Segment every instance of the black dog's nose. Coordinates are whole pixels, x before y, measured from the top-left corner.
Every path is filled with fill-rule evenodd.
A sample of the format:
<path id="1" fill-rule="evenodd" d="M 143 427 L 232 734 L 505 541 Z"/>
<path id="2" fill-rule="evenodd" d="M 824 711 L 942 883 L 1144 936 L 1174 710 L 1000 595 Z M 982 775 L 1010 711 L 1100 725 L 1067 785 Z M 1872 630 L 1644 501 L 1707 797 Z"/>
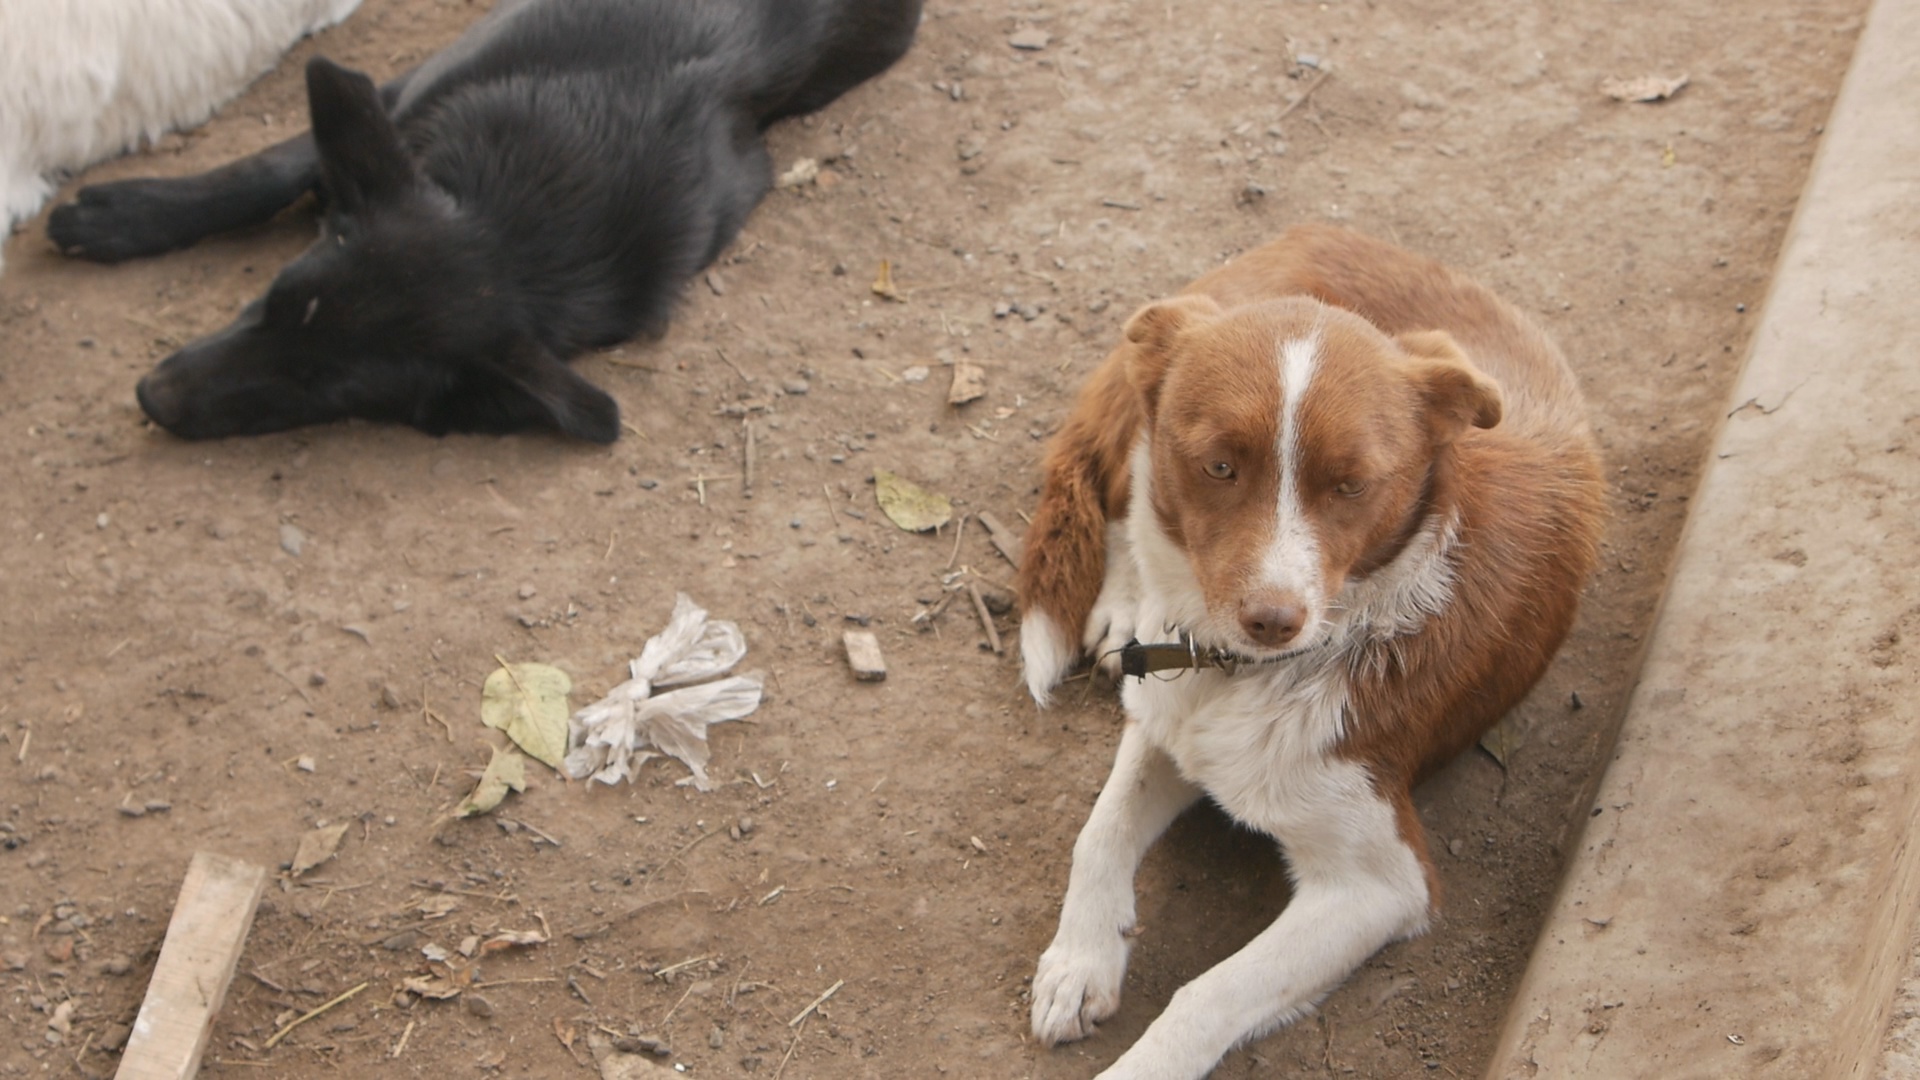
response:
<path id="1" fill-rule="evenodd" d="M 136 398 L 143 412 L 160 427 L 173 431 L 182 418 L 182 398 L 172 380 L 150 373 L 139 381 L 136 387 Z"/>

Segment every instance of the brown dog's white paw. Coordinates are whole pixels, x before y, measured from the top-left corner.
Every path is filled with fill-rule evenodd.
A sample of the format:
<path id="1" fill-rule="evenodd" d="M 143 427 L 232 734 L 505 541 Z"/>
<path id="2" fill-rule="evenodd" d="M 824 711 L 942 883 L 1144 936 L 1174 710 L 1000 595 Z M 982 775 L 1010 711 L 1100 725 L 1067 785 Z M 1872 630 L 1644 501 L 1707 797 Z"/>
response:
<path id="1" fill-rule="evenodd" d="M 1032 986 L 1031 1026 L 1035 1037 L 1048 1047 L 1091 1036 L 1100 1022 L 1112 1016 L 1119 1007 L 1128 951 L 1123 937 L 1114 932 L 1106 945 L 1070 944 L 1058 939 L 1041 955 Z"/>

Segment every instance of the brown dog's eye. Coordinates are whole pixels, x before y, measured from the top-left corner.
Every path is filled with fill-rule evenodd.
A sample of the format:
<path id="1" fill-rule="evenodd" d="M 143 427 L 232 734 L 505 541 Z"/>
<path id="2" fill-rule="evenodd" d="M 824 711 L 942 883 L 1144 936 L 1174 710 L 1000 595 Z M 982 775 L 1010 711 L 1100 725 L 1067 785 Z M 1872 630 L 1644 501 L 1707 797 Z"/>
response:
<path id="1" fill-rule="evenodd" d="M 1356 481 L 1345 481 L 1335 486 L 1335 491 L 1346 498 L 1354 498 L 1364 493 L 1366 489 L 1365 485 Z"/>
<path id="2" fill-rule="evenodd" d="M 1232 480 L 1236 474 L 1231 464 L 1225 461 L 1216 461 L 1211 463 L 1206 467 L 1206 471 L 1209 476 L 1218 480 Z"/>

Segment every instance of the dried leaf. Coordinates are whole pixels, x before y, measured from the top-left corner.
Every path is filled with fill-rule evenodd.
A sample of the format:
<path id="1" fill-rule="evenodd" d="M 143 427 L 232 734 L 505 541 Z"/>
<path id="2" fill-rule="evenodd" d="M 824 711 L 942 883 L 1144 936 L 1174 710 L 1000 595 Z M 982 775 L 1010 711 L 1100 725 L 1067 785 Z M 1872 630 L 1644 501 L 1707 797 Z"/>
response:
<path id="1" fill-rule="evenodd" d="M 290 868 L 290 876 L 297 877 L 332 858 L 351 823 L 345 822 L 336 825 L 310 830 L 302 835 Z"/>
<path id="2" fill-rule="evenodd" d="M 931 531 L 947 523 L 952 517 L 952 504 L 946 496 L 930 492 L 888 470 L 875 469 L 876 498 L 884 512 L 899 528 L 911 532 Z"/>
<path id="3" fill-rule="evenodd" d="M 444 947 L 436 943 L 429 943 L 421 948 L 422 955 L 430 961 L 444 962 L 450 960 L 452 954 Z"/>
<path id="4" fill-rule="evenodd" d="M 1665 78 L 1658 76 L 1645 76 L 1629 79 L 1609 78 L 1601 84 L 1601 92 L 1616 101 L 1631 102 L 1653 102 L 1671 98 L 1689 83 L 1689 75 L 1683 74 L 1674 78 Z"/>
<path id="5" fill-rule="evenodd" d="M 473 984 L 477 971 L 476 966 L 431 963 L 431 974 L 411 977 L 403 980 L 402 988 L 420 997 L 435 1000 L 447 1000 L 457 996 Z"/>
<path id="6" fill-rule="evenodd" d="M 489 726 L 501 729 L 529 755 L 557 769 L 566 751 L 571 680 L 565 673 L 549 665 L 537 663 L 507 664 L 503 663 L 488 676 L 483 688 L 482 719 Z"/>
<path id="7" fill-rule="evenodd" d="M 876 277 L 871 286 L 871 292 L 887 300 L 898 301 L 902 299 L 893 281 L 890 260 L 882 259 Z"/>
<path id="8" fill-rule="evenodd" d="M 552 1023 L 552 1028 L 555 1036 L 569 1053 L 572 1053 L 578 1032 L 576 1027 L 561 1017 L 554 1017 Z"/>
<path id="9" fill-rule="evenodd" d="M 1488 752 L 1503 769 L 1507 768 L 1510 755 L 1523 745 L 1524 738 L 1516 715 L 1510 714 L 1483 735 L 1478 744 Z"/>
<path id="10" fill-rule="evenodd" d="M 445 894 L 438 894 L 422 900 L 416 907 L 416 911 L 428 920 L 442 918 L 457 908 L 460 902 L 458 897 Z"/>
<path id="11" fill-rule="evenodd" d="M 494 810 L 504 799 L 508 790 L 525 791 L 525 757 L 510 748 L 494 747 L 491 759 L 475 788 L 454 810 L 455 817 L 471 817 Z"/>

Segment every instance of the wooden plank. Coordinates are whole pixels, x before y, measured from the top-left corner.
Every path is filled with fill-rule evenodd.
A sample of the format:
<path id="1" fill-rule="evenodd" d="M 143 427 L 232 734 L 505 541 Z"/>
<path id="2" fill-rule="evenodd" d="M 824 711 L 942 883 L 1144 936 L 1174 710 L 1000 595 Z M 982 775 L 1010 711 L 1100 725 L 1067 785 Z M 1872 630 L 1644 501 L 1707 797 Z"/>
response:
<path id="1" fill-rule="evenodd" d="M 1016 566 L 1020 564 L 1022 549 L 1022 540 L 991 512 L 982 510 L 975 515 L 987 529 L 990 543 L 1010 562 Z"/>
<path id="2" fill-rule="evenodd" d="M 251 925 L 268 874 L 263 867 L 208 852 L 198 852 L 189 865 L 148 990 L 127 1043 L 116 1077 L 120 1080 L 185 1080 L 196 1074 Z"/>
<path id="3" fill-rule="evenodd" d="M 857 680 L 875 682 L 884 681 L 887 675 L 885 663 L 876 636 L 869 631 L 846 631 L 843 635 L 843 641 L 853 673 Z"/>

